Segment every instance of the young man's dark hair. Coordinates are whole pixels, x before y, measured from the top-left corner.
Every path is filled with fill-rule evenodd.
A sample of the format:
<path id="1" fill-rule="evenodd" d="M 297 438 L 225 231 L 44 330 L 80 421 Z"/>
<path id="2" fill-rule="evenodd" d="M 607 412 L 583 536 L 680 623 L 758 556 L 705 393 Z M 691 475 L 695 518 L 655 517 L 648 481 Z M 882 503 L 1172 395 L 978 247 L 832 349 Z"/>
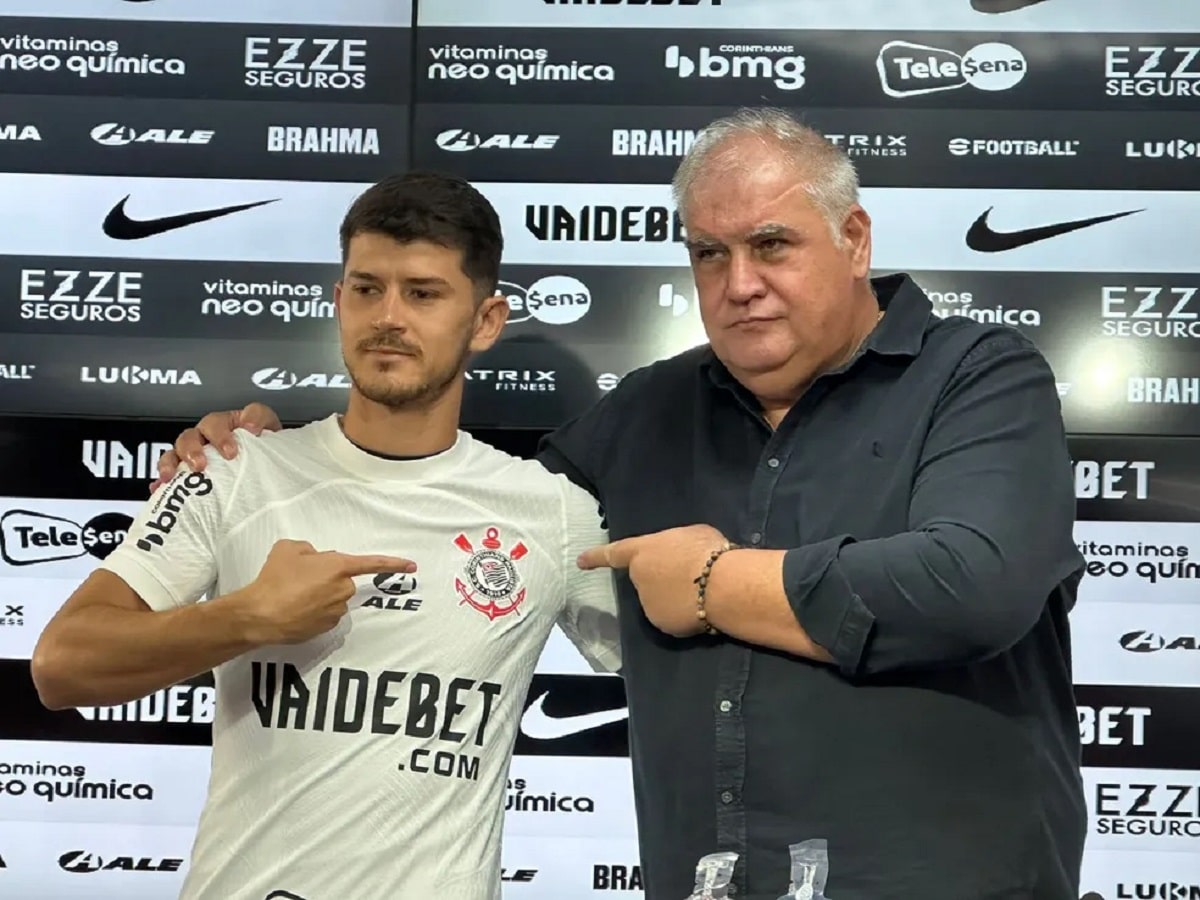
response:
<path id="1" fill-rule="evenodd" d="M 463 251 L 463 273 L 478 287 L 480 297 L 492 296 L 498 283 L 503 245 L 502 231 L 498 215 L 489 201 L 467 181 L 455 176 L 431 172 L 411 172 L 385 178 L 362 193 L 350 207 L 338 232 L 344 265 L 351 238 L 360 233 L 381 233 L 403 244 L 422 240 Z"/>

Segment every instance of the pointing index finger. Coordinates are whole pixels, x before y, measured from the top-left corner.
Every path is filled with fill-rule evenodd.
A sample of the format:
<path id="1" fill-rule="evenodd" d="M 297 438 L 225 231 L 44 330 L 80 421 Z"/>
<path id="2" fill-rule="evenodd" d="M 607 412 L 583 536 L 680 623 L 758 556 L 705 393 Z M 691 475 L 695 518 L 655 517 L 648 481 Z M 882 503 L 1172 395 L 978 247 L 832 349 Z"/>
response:
<path id="1" fill-rule="evenodd" d="M 386 573 L 410 573 L 415 572 L 417 567 L 415 562 L 405 558 L 382 555 L 364 555 L 338 554 L 341 565 L 341 571 L 348 576 L 353 576 Z"/>
<path id="2" fill-rule="evenodd" d="M 582 553 L 577 559 L 577 564 L 579 568 L 586 570 L 604 567 L 615 568 L 624 568 L 628 567 L 634 547 L 633 539 L 626 539 L 590 548 Z"/>

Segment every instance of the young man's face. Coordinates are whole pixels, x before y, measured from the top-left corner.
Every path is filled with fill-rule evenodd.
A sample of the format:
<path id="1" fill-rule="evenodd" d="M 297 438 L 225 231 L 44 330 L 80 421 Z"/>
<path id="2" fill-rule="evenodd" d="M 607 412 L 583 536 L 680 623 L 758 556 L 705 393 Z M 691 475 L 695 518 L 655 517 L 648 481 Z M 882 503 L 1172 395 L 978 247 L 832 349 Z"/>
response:
<path id="1" fill-rule="evenodd" d="M 462 270 L 462 251 L 423 240 L 404 244 L 380 233 L 359 233 L 350 240 L 342 280 L 334 290 L 344 360 L 354 386 L 366 399 L 393 408 L 425 404 L 437 399 L 460 378 L 470 354 L 488 349 L 497 339 L 507 317 L 507 302 L 497 295 L 479 300 L 477 287 Z"/>

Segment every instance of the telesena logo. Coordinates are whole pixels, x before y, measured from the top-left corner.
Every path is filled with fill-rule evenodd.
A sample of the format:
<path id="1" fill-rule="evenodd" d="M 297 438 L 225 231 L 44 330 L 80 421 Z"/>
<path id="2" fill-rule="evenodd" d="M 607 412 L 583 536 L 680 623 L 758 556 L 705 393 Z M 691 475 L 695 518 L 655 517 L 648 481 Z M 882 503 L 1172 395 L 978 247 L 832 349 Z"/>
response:
<path id="1" fill-rule="evenodd" d="M 1102 330 L 1105 336 L 1125 338 L 1200 338 L 1200 287 L 1189 286 L 1137 285 L 1108 285 L 1101 288 L 1101 308 Z"/>
<path id="2" fill-rule="evenodd" d="M 103 560 L 123 542 L 132 524 L 131 517 L 122 513 L 112 512 L 102 513 L 81 524 L 70 519 L 22 509 L 11 509 L 0 516 L 0 555 L 5 563 L 14 566 L 23 566 L 76 559 L 88 555 Z"/>
<path id="3" fill-rule="evenodd" d="M 267 152 L 274 153 L 340 155 L 380 155 L 380 142 L 377 128 L 345 127 L 307 127 L 270 125 L 267 130 Z"/>
<path id="4" fill-rule="evenodd" d="M 1132 45 L 1117 45 L 1105 47 L 1105 94 L 1110 97 L 1138 97 L 1142 98 L 1165 97 L 1200 98 L 1200 46 Z"/>
<path id="5" fill-rule="evenodd" d="M 1105 460 L 1073 460 L 1076 499 L 1086 500 L 1145 500 L 1149 498 L 1150 475 L 1156 468 L 1155 462 L 1147 460 Z"/>
<path id="6" fill-rule="evenodd" d="M 589 205 L 573 208 L 555 204 L 526 204 L 525 223 L 527 231 L 541 242 L 683 242 L 684 228 L 677 212 L 665 206 L 625 206 Z"/>
<path id="7" fill-rule="evenodd" d="M 251 377 L 252 383 L 260 389 L 274 391 L 311 388 L 324 389 L 348 389 L 351 385 L 348 375 L 339 373 L 332 374 L 324 373 L 308 373 L 300 374 L 291 370 L 274 367 L 268 367 L 255 371 Z"/>
<path id="8" fill-rule="evenodd" d="M 157 478 L 157 463 L 162 455 L 173 448 L 171 443 L 142 441 L 131 450 L 120 440 L 97 440 L 83 439 L 82 444 L 82 464 L 97 479 L 120 479 L 145 481 Z"/>
<path id="9" fill-rule="evenodd" d="M 1200 838 L 1200 786 L 1192 779 L 1181 777 L 1174 784 L 1119 782 L 1099 782 L 1095 784 L 1093 797 L 1094 827 L 1096 833 L 1102 835 Z"/>
<path id="10" fill-rule="evenodd" d="M 611 156 L 624 156 L 681 157 L 690 149 L 698 134 L 696 130 L 680 129 L 650 129 L 613 129 L 611 133 Z"/>
<path id="11" fill-rule="evenodd" d="M 467 382 L 499 392 L 512 392 L 531 393 L 552 392 L 556 391 L 556 370 L 530 370 L 473 368 L 464 372 Z"/>
<path id="12" fill-rule="evenodd" d="M 149 368 L 136 365 L 127 365 L 119 367 L 111 367 L 99 366 L 94 369 L 89 366 L 81 367 L 80 382 L 87 384 L 124 384 L 134 386 L 150 385 L 155 386 L 201 386 L 202 382 L 197 372 L 190 369 L 169 369 Z"/>
<path id="13" fill-rule="evenodd" d="M 1195 635 L 1172 635 L 1164 636 L 1153 632 L 1142 630 L 1135 630 L 1122 635 L 1119 640 L 1120 646 L 1126 651 L 1142 654 L 1164 652 L 1194 652 L 1200 649 L 1200 639 Z M 1200 665 L 1200 657 L 1196 661 Z"/>
<path id="14" fill-rule="evenodd" d="M 806 57 L 795 53 L 794 45 L 722 44 L 715 49 L 705 46 L 699 47 L 695 58 L 684 54 L 678 45 L 667 46 L 664 56 L 665 68 L 676 71 L 679 78 L 685 79 L 695 76 L 702 79 L 747 79 L 768 80 L 781 90 L 798 91 L 805 86 Z"/>
<path id="15" fill-rule="evenodd" d="M 1027 138 L 1009 139 L 980 139 L 954 138 L 949 141 L 948 150 L 953 156 L 1019 157 L 1074 157 L 1078 155 L 1081 144 L 1081 140 L 1051 140 Z"/>
<path id="16" fill-rule="evenodd" d="M 1022 81 L 1027 71 L 1027 62 L 1020 50 L 1006 43 L 992 42 L 982 43 L 961 55 L 945 49 L 902 41 L 892 41 L 882 47 L 877 57 L 876 66 L 884 93 L 893 98 L 913 97 L 961 88 L 968 85 L 983 91 L 1001 91 L 1010 89 Z"/>
<path id="17" fill-rule="evenodd" d="M 284 89 L 341 90 L 360 90 L 366 87 L 368 41 L 364 39 L 331 38 L 261 37 L 254 36 L 245 38 L 244 67 L 244 81 L 247 86 Z"/>
<path id="18" fill-rule="evenodd" d="M 1142 377 L 1134 376 L 1127 379 L 1126 401 L 1132 404 L 1162 404 L 1191 405 L 1200 404 L 1200 377 Z"/>
<path id="19" fill-rule="evenodd" d="M 154 799 L 154 791 L 151 785 L 144 783 L 121 782 L 111 779 L 97 781 L 84 765 L 59 764 L 42 762 L 20 763 L 0 761 L 0 796 L 18 797 L 30 794 L 45 800 L 48 804 L 71 800 L 86 801 L 150 801 Z"/>
<path id="20" fill-rule="evenodd" d="M 1041 325 L 1040 311 L 1029 308 L 1013 308 L 1000 305 L 990 306 L 977 306 L 972 292 L 963 292 L 926 292 L 932 302 L 934 314 L 942 318 L 962 317 L 980 322 L 1004 324 L 1016 327 L 1037 327 Z"/>
<path id="21" fill-rule="evenodd" d="M 108 76 L 127 78 L 133 76 L 186 76 L 186 64 L 182 59 L 157 57 L 148 54 L 124 55 L 117 40 L 96 40 L 76 37 L 54 38 L 41 38 L 23 34 L 0 37 L 0 72 L 13 71 L 52 73 L 64 71 L 74 74 L 81 79 Z"/>
<path id="22" fill-rule="evenodd" d="M 29 124 L 0 123 L 0 143 L 8 142 L 29 141 L 41 142 L 42 138 L 39 130 L 35 125 Z M 3 68 L 2 58 L 0 58 L 0 69 Z"/>
<path id="23" fill-rule="evenodd" d="M 130 271 L 55 269 L 30 268 L 20 270 L 19 313 L 21 319 L 30 321 L 123 324 L 140 323 L 143 273 Z"/>
<path id="24" fill-rule="evenodd" d="M 1125 143 L 1125 157 L 1133 159 L 1169 159 L 1179 161 L 1188 161 L 1200 159 L 1200 144 L 1196 141 L 1182 138 L 1168 141 L 1144 141 L 1140 143 L 1130 141 Z"/>
<path id="25" fill-rule="evenodd" d="M 549 150 L 555 147 L 559 139 L 560 135 L 542 134 L 533 135 L 523 134 L 487 134 L 456 128 L 441 131 L 435 138 L 435 143 L 438 148 L 450 152 L 467 152 L 477 150 Z"/>
<path id="26" fill-rule="evenodd" d="M 195 146 L 204 146 L 210 143 L 215 134 L 213 130 L 196 130 L 151 128 L 141 131 L 119 123 L 107 122 L 96 126 L 90 130 L 90 138 L 97 143 L 106 146 L 125 146 L 133 144 L 186 145 Z"/>
<path id="27" fill-rule="evenodd" d="M 431 80 L 460 81 L 464 80 L 483 81 L 494 79 L 512 86 L 522 83 L 535 82 L 615 81 L 615 69 L 609 64 L 584 63 L 577 60 L 566 62 L 550 62 L 550 52 L 544 48 L 518 48 L 503 46 L 472 47 L 454 44 L 428 49 L 431 60 L 426 69 L 426 75 Z"/>
<path id="28" fill-rule="evenodd" d="M 548 325 L 561 325 L 574 323 L 584 317 L 591 308 L 592 298 L 589 288 L 575 277 L 562 275 L 551 275 L 536 280 L 527 288 L 513 282 L 499 281 L 498 292 L 506 297 L 510 310 L 508 324 L 519 324 L 533 319 Z"/>
<path id="29" fill-rule="evenodd" d="M 241 316 L 256 317 L 267 314 L 286 323 L 296 320 L 329 319 L 334 317 L 333 302 L 324 299 L 324 288 L 318 284 L 302 284 L 277 280 L 258 282 L 249 282 L 226 278 L 203 282 L 204 298 L 201 303 L 201 314 L 207 316 L 234 317 Z"/>

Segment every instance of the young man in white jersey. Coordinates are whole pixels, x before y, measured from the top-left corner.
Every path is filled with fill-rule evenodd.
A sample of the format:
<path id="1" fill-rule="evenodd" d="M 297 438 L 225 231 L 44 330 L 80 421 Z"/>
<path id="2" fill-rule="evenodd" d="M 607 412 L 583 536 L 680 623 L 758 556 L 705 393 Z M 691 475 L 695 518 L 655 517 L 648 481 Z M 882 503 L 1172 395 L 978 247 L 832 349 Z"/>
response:
<path id="1" fill-rule="evenodd" d="M 557 622 L 599 672 L 620 668 L 611 575 L 581 572 L 574 563 L 581 550 L 606 540 L 594 499 L 561 476 L 487 446 L 458 430 L 467 358 L 495 343 L 507 318 L 507 302 L 496 294 L 502 245 L 499 219 L 487 200 L 463 180 L 413 173 L 379 182 L 355 201 L 340 228 L 344 273 L 334 292 L 342 349 L 353 386 L 345 415 L 257 438 L 240 431 L 236 460 L 210 455 L 203 473 L 185 467 L 153 495 L 122 543 L 72 596 L 43 632 L 31 663 L 42 702 L 52 708 L 121 704 L 212 669 L 217 689 L 211 777 L 181 900 L 403 900 L 495 900 L 500 897 L 500 852 L 506 779 L 525 694 L 549 631 Z"/>

